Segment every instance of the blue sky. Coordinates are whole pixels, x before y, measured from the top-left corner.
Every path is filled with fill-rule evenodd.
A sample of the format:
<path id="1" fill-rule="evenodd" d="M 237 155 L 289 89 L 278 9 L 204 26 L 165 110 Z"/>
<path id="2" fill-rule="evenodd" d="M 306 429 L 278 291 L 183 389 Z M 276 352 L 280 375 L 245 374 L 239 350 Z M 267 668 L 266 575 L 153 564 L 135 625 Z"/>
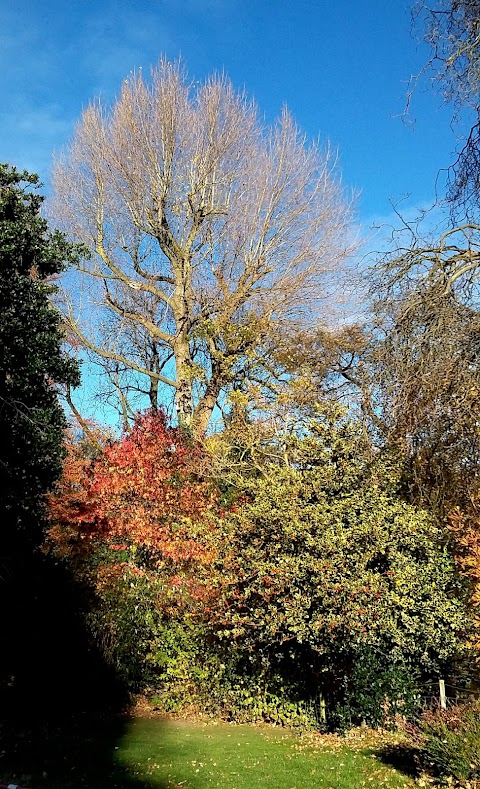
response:
<path id="1" fill-rule="evenodd" d="M 145 73 L 163 54 L 171 59 L 182 57 L 192 78 L 201 80 L 213 71 L 225 71 L 236 86 L 254 97 L 268 121 L 273 120 L 285 102 L 309 138 L 319 138 L 338 149 L 344 183 L 359 192 L 358 216 L 366 243 L 361 252 L 383 245 L 384 228 L 377 234 L 370 231 L 371 226 L 394 221 L 390 201 L 401 202 L 402 212 L 409 214 L 434 202 L 436 173 L 451 162 L 455 139 L 450 125 L 451 111 L 425 80 L 414 96 L 410 118 L 402 120 L 410 76 L 419 72 L 429 52 L 411 36 L 410 0 L 222 0 L 70 0 L 69 4 L 58 0 L 0 0 L 0 160 L 40 173 L 48 194 L 52 151 L 65 145 L 83 108 L 97 95 L 113 100 L 128 72 L 141 66 Z M 84 369 L 84 384 L 77 397 L 83 411 L 90 410 L 90 386 L 95 390 L 95 379 Z"/>
<path id="2" fill-rule="evenodd" d="M 311 137 L 329 140 L 339 151 L 344 183 L 360 191 L 359 216 L 364 228 L 391 214 L 389 200 L 406 199 L 403 205 L 427 205 L 433 201 L 436 173 L 450 163 L 455 141 L 450 125 L 451 109 L 441 106 L 441 99 L 424 83 L 414 98 L 411 116 L 406 124 L 402 119 L 408 80 L 424 64 L 428 51 L 411 37 L 410 3 L 399 0 L 365 0 L 361 3 L 345 0 L 132 0 L 70 0 L 69 4 L 58 0 L 3 0 L 0 11 L 0 108 L 1 117 L 0 160 L 39 172 L 48 189 L 51 154 L 67 141 L 83 107 L 96 95 L 113 98 L 126 75 L 134 68 L 148 69 L 163 54 L 170 58 L 182 56 L 191 76 L 200 80 L 214 70 L 225 70 L 237 87 L 245 87 L 270 121 L 286 102 L 301 127 Z"/>

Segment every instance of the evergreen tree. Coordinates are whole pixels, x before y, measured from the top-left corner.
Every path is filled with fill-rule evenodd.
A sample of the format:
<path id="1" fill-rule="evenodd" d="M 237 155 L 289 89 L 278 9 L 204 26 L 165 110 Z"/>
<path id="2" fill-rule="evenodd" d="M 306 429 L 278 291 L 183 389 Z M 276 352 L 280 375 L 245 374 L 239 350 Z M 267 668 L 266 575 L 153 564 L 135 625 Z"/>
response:
<path id="1" fill-rule="evenodd" d="M 60 316 L 49 298 L 55 292 L 54 277 L 79 254 L 79 248 L 69 244 L 60 232 L 48 232 L 47 223 L 39 214 L 43 198 L 36 191 L 39 187 L 39 177 L 2 164 L 0 169 L 0 515 L 2 523 L 1 554 L 9 555 L 14 546 L 39 543 L 44 495 L 60 473 L 63 454 L 62 443 L 65 417 L 58 399 L 57 386 L 61 384 L 78 385 L 79 373 L 77 365 L 62 349 L 62 333 Z"/>

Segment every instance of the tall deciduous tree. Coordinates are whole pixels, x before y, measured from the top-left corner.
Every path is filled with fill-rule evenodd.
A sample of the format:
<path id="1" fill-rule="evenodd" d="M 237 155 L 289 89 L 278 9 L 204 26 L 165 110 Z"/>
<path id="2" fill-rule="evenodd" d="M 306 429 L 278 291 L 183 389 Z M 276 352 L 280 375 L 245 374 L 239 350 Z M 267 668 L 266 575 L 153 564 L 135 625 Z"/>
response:
<path id="1" fill-rule="evenodd" d="M 271 128 L 260 120 L 255 106 L 243 93 L 237 93 L 225 77 L 212 76 L 203 84 L 190 84 L 180 65 L 162 61 L 148 82 L 138 73 L 125 80 L 120 96 L 109 109 L 97 101 L 86 108 L 69 148 L 55 161 L 53 210 L 72 237 L 88 245 L 92 257 L 77 266 L 78 275 L 65 302 L 66 321 L 80 344 L 102 362 L 123 401 L 123 413 L 128 415 L 128 399 L 133 390 L 144 390 L 156 408 L 159 386 L 173 389 L 179 421 L 198 435 L 204 434 L 220 394 L 253 371 L 265 371 L 263 341 L 273 325 L 292 320 L 308 322 L 318 318 L 320 302 L 327 297 L 326 277 L 345 258 L 351 243 L 349 202 L 333 173 L 331 156 L 314 144 L 308 145 L 286 109 Z"/>
<path id="2" fill-rule="evenodd" d="M 48 299 L 55 289 L 50 279 L 61 271 L 66 261 L 72 262 L 76 257 L 76 249 L 58 232 L 49 234 L 45 220 L 39 214 L 42 197 L 31 190 L 38 187 L 38 177 L 0 164 L 0 503 L 0 512 L 2 523 L 2 542 L 7 553 L 17 536 L 38 527 L 43 495 L 61 472 L 63 434 L 65 418 L 57 396 L 56 384 L 78 384 L 79 375 L 76 363 L 62 351 L 61 316 Z"/>

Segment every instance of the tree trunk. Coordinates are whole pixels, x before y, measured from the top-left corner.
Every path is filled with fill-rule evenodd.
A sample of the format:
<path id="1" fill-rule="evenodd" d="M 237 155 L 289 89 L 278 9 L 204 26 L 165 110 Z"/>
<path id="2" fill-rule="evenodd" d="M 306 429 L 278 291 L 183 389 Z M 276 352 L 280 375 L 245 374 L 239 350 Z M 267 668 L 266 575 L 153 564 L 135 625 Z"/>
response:
<path id="1" fill-rule="evenodd" d="M 195 410 L 193 417 L 192 429 L 192 433 L 195 438 L 200 439 L 205 437 L 220 389 L 216 394 L 207 391 Z"/>
<path id="2" fill-rule="evenodd" d="M 192 383 L 192 376 L 190 350 L 187 337 L 183 336 L 176 337 L 174 350 L 176 369 L 176 378 L 177 384 L 175 396 L 175 404 L 177 415 L 179 425 L 188 431 L 192 430 L 193 412 Z"/>

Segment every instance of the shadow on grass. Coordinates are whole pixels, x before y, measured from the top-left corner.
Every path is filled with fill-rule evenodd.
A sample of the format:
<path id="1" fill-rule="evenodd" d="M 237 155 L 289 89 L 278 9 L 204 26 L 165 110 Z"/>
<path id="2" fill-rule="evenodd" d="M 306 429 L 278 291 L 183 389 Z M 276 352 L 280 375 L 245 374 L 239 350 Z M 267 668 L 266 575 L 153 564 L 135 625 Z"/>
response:
<path id="1" fill-rule="evenodd" d="M 0 783 L 13 783 L 37 789 L 68 789 L 116 787 L 120 789 L 166 789 L 166 784 L 157 781 L 145 782 L 134 775 L 134 770 L 121 765 L 115 759 L 120 742 L 127 732 L 128 717 L 125 713 L 128 697 L 124 687 L 88 639 L 81 615 L 81 599 L 66 571 L 47 557 L 36 555 L 3 561 L 0 577 Z"/>
<path id="2" fill-rule="evenodd" d="M 378 759 L 386 765 L 395 769 L 403 773 L 410 778 L 415 778 L 419 776 L 418 757 L 418 749 L 405 743 L 398 743 L 400 744 L 387 746 L 375 752 Z"/>

